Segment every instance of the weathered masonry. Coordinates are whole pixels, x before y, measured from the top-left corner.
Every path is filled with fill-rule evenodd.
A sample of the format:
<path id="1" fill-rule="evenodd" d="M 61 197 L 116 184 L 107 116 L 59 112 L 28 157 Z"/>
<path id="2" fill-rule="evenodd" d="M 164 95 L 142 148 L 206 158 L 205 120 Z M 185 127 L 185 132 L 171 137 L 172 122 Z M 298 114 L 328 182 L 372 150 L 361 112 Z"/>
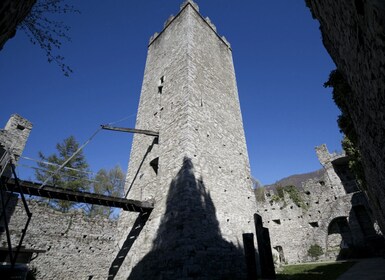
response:
<path id="1" fill-rule="evenodd" d="M 331 260 L 351 258 L 359 258 L 384 254 L 384 239 L 374 220 L 364 193 L 360 191 L 356 182 L 348 167 L 348 160 L 344 153 L 338 154 L 329 152 L 324 144 L 315 149 L 320 162 L 324 168 L 316 172 L 302 175 L 305 179 L 298 183 L 294 189 L 283 188 L 283 195 L 279 196 L 276 187 L 258 195 L 258 213 L 264 218 L 264 225 L 270 229 L 271 243 L 276 255 L 276 263 L 294 263 L 312 261 L 316 258 Z M 308 250 L 313 246 L 319 246 L 322 250 L 322 254 L 315 256 Z M 290 177 L 281 182 L 289 181 Z"/>
<path id="2" fill-rule="evenodd" d="M 17 161 L 19 157 L 20 157 L 25 146 L 30 133 L 32 129 L 32 123 L 17 114 L 13 114 L 8 121 L 4 129 L 0 129 L 0 156 L 1 158 L 6 151 L 12 154 L 13 160 Z M 0 166 L 0 171 L 4 166 Z"/>
<path id="3" fill-rule="evenodd" d="M 347 107 L 353 123 L 362 157 L 370 202 L 382 231 L 385 233 L 385 110 L 385 2 L 381 0 L 342 0 L 338 1 L 330 0 L 305 0 L 311 10 L 314 17 L 319 20 L 324 44 L 338 68 L 352 89 L 347 98 L 348 102 Z"/>
<path id="4" fill-rule="evenodd" d="M 27 254 L 24 252 L 33 252 L 31 261 L 28 267 L 37 269 L 37 279 L 58 279 L 62 280 L 69 279 L 107 279 L 109 270 L 114 257 L 117 242 L 116 237 L 116 231 L 117 221 L 113 221 L 100 217 L 90 218 L 80 211 L 72 211 L 68 213 L 58 212 L 45 204 L 29 199 L 28 204 L 29 208 L 33 215 L 24 240 L 23 245 L 22 254 Z M 9 204 L 8 211 L 11 216 L 9 225 L 11 231 L 12 244 L 16 245 L 20 238 L 26 219 L 26 215 L 25 210 L 20 200 L 18 201 L 16 195 Z M 5 234 L 2 229 L 0 232 L 0 238 L 2 253 L 6 252 L 6 241 Z"/>
<path id="5" fill-rule="evenodd" d="M 81 211 L 73 210 L 68 213 L 59 212 L 49 207 L 46 203 L 28 199 L 26 207 L 15 192 L 44 197 L 70 200 L 80 203 L 96 204 L 121 208 L 126 211 L 132 211 L 140 213 L 140 218 L 132 226 L 142 228 L 148 213 L 152 210 L 151 202 L 142 202 L 84 192 L 78 192 L 46 185 L 44 189 L 40 188 L 41 184 L 16 179 L 11 176 L 11 168 L 10 159 L 14 165 L 21 155 L 33 125 L 21 116 L 13 114 L 4 128 L 0 130 L 0 165 L 1 179 L 0 186 L 1 190 L 0 197 L 0 275 L 5 278 L 18 277 L 24 277 L 28 269 L 36 269 L 36 279 L 105 279 L 114 272 L 115 258 L 114 254 L 117 250 L 117 221 L 112 221 L 102 217 L 89 217 Z M 132 230 L 130 237 L 141 232 L 137 230 Z M 16 263 L 15 269 L 10 268 Z"/>
<path id="6" fill-rule="evenodd" d="M 159 136 L 135 135 L 131 152 L 126 190 L 130 199 L 145 200 L 149 198 L 155 199 L 155 206 L 146 225 L 128 253 L 117 274 L 118 279 L 221 279 L 244 279 L 246 272 L 242 246 L 242 232 L 254 232 L 253 215 L 256 205 L 251 186 L 250 171 L 233 64 L 231 47 L 224 37 L 220 37 L 210 20 L 201 16 L 196 3 L 186 0 L 177 16 L 169 18 L 160 34 L 155 34 L 150 40 L 136 124 L 136 128 L 160 132 Z M 122 235 L 120 247 L 124 246 L 136 214 L 123 213 L 120 219 L 119 229 Z"/>

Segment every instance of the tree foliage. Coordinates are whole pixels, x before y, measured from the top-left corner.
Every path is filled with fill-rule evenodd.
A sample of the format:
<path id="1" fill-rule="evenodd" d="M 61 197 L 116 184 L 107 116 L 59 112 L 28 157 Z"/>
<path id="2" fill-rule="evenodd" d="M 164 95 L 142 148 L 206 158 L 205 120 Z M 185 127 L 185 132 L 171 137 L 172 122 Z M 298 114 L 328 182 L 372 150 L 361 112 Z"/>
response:
<path id="1" fill-rule="evenodd" d="M 342 141 L 342 146 L 346 153 L 346 154 L 349 158 L 349 169 L 351 170 L 355 177 L 359 186 L 365 190 L 366 190 L 365 175 L 362 163 L 361 154 L 354 143 L 346 136 L 345 136 Z"/>
<path id="2" fill-rule="evenodd" d="M 289 197 L 297 206 L 302 208 L 306 210 L 308 209 L 308 206 L 304 201 L 298 189 L 293 185 L 289 185 L 284 188 L 284 191 L 288 193 Z"/>
<path id="3" fill-rule="evenodd" d="M 265 200 L 265 189 L 259 180 L 252 177 L 252 188 L 254 191 L 255 196 L 256 200 L 256 201 L 260 202 L 264 202 Z"/>
<path id="4" fill-rule="evenodd" d="M 254 191 L 257 203 L 258 202 L 265 202 L 266 198 L 265 200 L 265 188 L 263 187 L 257 187 L 259 188 L 255 188 Z"/>
<path id="5" fill-rule="evenodd" d="M 64 57 L 56 53 L 61 47 L 63 41 L 72 41 L 68 34 L 70 27 L 61 21 L 50 18 L 50 16 L 69 13 L 79 13 L 79 10 L 75 9 L 74 6 L 63 3 L 65 0 L 37 0 L 37 3 L 32 8 L 30 13 L 18 27 L 19 29 L 24 31 L 32 43 L 41 47 L 45 51 L 48 61 L 57 63 L 65 76 L 69 76 L 73 71 L 69 66 L 64 63 Z"/>
<path id="6" fill-rule="evenodd" d="M 275 188 L 276 190 L 277 195 L 280 199 L 284 199 L 284 192 L 286 187 L 283 186 L 279 184 L 277 184 Z"/>
<path id="7" fill-rule="evenodd" d="M 309 247 L 308 252 L 308 256 L 309 256 L 314 260 L 318 260 L 320 256 L 324 255 L 323 254 L 323 250 L 321 246 L 317 244 L 313 244 Z"/>
<path id="8" fill-rule="evenodd" d="M 334 101 L 341 111 L 341 115 L 338 118 L 338 124 L 342 132 L 357 145 L 357 136 L 353 122 L 350 114 L 348 105 L 350 101 L 349 98 L 351 90 L 352 91 L 349 85 L 346 81 L 342 74 L 337 70 L 333 70 L 329 75 L 328 81 L 324 83 L 324 87 L 329 87 L 334 88 L 332 92 Z"/>
<path id="9" fill-rule="evenodd" d="M 122 197 L 123 194 L 125 174 L 124 173 L 119 166 L 115 166 L 114 168 L 108 171 L 105 169 L 100 169 L 96 175 L 94 179 L 93 189 L 95 193 L 115 197 Z M 98 216 L 110 217 L 113 213 L 113 208 L 96 205 L 91 205 L 89 209 L 89 215 L 92 216 L 100 215 Z"/>
<path id="10" fill-rule="evenodd" d="M 352 90 L 347 82 L 341 73 L 337 70 L 333 70 L 329 75 L 328 81 L 324 83 L 324 87 L 329 87 L 333 88 L 333 93 L 332 91 L 334 101 L 341 111 L 341 114 L 338 118 L 338 124 L 342 133 L 343 132 L 345 136 L 342 141 L 342 146 L 345 150 L 346 154 L 349 158 L 349 167 L 352 172 L 355 176 L 357 181 L 362 188 L 366 190 L 365 176 L 364 169 L 362 164 L 361 155 L 360 151 L 358 147 L 358 139 L 354 124 L 350 113 L 348 104 L 350 103 L 349 97 Z"/>
<path id="11" fill-rule="evenodd" d="M 285 199 L 285 193 L 287 193 L 289 199 L 293 202 L 299 207 L 303 208 L 304 210 L 308 210 L 308 206 L 305 202 L 302 196 L 300 191 L 298 190 L 296 186 L 292 185 L 283 186 L 279 184 L 275 184 L 275 193 L 270 199 L 270 203 L 279 203 L 283 202 L 283 207 L 287 207 L 287 202 Z"/>
<path id="12" fill-rule="evenodd" d="M 35 176 L 38 181 L 43 182 L 50 178 L 46 184 L 76 191 L 91 191 L 98 194 L 115 197 L 122 197 L 123 193 L 125 178 L 125 174 L 119 166 L 116 166 L 110 170 L 100 169 L 95 176 L 92 176 L 87 162 L 85 156 L 82 151 L 78 152 L 61 171 L 55 174 L 56 170 L 79 149 L 79 144 L 72 135 L 56 145 L 56 153 L 46 156 L 41 152 L 39 152 L 39 157 L 42 161 L 38 163 L 39 168 L 35 172 Z M 81 206 L 89 216 L 102 216 L 110 219 L 114 212 L 111 208 L 98 205 Z M 62 200 L 48 200 L 48 205 L 62 212 L 67 212 L 71 209 L 80 205 L 73 202 Z"/>
<path id="13" fill-rule="evenodd" d="M 89 167 L 85 157 L 82 151 L 79 151 L 68 163 L 63 169 L 52 177 L 47 183 L 47 184 L 67 189 L 78 191 L 86 191 L 90 189 L 89 172 Z M 57 153 L 46 156 L 41 152 L 39 152 L 39 157 L 43 162 L 39 162 L 37 166 L 41 167 L 35 171 L 36 180 L 43 182 L 49 178 L 58 168 L 61 165 L 77 151 L 79 147 L 79 144 L 73 136 L 70 136 L 61 143 L 56 144 Z M 61 200 L 50 200 L 49 204 L 60 211 L 66 212 L 72 208 L 75 203 L 73 202 Z M 54 163 L 50 164 L 44 162 Z"/>

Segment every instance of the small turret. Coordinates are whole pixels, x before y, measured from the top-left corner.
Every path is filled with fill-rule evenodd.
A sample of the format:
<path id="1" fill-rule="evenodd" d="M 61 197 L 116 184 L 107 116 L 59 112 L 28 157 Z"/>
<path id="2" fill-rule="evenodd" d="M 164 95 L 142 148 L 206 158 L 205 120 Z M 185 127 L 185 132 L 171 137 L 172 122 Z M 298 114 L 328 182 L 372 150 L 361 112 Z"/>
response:
<path id="1" fill-rule="evenodd" d="M 32 127 L 32 123 L 26 119 L 16 114 L 13 114 L 8 121 L 4 129 L 0 131 L 0 173 L 6 176 L 10 176 L 10 170 L 5 171 L 8 164 L 10 159 L 15 163 L 21 155 L 24 149 L 27 140 L 31 131 Z"/>

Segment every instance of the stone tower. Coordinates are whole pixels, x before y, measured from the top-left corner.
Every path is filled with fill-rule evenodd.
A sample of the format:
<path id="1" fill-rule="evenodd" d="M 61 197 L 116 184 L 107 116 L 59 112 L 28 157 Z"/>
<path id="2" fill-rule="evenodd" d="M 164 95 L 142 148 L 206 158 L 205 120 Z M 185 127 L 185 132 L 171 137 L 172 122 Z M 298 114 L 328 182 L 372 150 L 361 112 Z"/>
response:
<path id="1" fill-rule="evenodd" d="M 224 37 L 220 37 L 210 20 L 201 16 L 197 4 L 192 1 L 184 1 L 177 16 L 169 18 L 160 34 L 155 34 L 150 40 L 136 123 L 136 128 L 159 132 L 159 138 L 136 134 L 133 141 L 128 172 L 126 189 L 129 199 L 145 200 L 151 198 L 155 200 L 155 207 L 148 221 L 125 258 L 116 277 L 120 279 L 161 279 L 245 279 L 245 268 L 242 244 L 242 233 L 254 231 L 253 215 L 256 205 L 252 189 L 249 164 L 230 45 Z M 121 217 L 119 230 L 122 234 L 122 244 L 137 217 L 131 213 L 124 212 Z"/>

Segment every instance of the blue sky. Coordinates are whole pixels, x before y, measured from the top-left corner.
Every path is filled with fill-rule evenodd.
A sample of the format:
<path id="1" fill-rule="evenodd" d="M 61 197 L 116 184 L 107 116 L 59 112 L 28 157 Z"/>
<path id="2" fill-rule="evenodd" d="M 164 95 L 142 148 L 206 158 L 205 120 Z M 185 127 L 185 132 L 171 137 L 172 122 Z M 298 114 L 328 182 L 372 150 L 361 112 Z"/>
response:
<path id="1" fill-rule="evenodd" d="M 65 77 L 55 63 L 48 63 L 44 53 L 39 47 L 32 45 L 22 31 L 18 31 L 15 37 L 7 42 L 0 52 L 0 69 L 1 95 L 6 102 L 0 112 L 0 126 L 4 126 L 11 113 L 18 113 L 33 122 L 34 127 L 24 153 L 28 157 L 37 158 L 38 151 L 49 154 L 55 151 L 55 144 L 72 134 L 83 143 L 100 125 L 129 117 L 116 126 L 134 127 L 149 38 L 153 33 L 162 31 L 164 21 L 171 15 L 177 13 L 182 0 L 112 0 L 106 5 L 105 1 L 73 1 L 82 14 L 67 14 L 60 17 L 72 28 L 69 33 L 73 42 L 65 43 L 60 52 L 74 71 L 70 78 Z M 286 176 L 312 171 L 321 168 L 315 154 L 314 147 L 325 142 L 330 151 L 340 150 L 341 135 L 336 123 L 338 111 L 331 98 L 330 90 L 322 87 L 334 65 L 322 44 L 317 21 L 313 20 L 303 1 L 278 0 L 274 1 L 250 0 L 235 1 L 225 0 L 197 0 L 202 16 L 208 16 L 216 26 L 219 34 L 225 36 L 232 46 L 235 67 L 252 174 L 264 184 L 272 183 Z M 118 163 L 126 170 L 133 135 L 102 130 L 84 150 L 92 170 L 96 171 L 100 168 L 111 168 Z"/>

